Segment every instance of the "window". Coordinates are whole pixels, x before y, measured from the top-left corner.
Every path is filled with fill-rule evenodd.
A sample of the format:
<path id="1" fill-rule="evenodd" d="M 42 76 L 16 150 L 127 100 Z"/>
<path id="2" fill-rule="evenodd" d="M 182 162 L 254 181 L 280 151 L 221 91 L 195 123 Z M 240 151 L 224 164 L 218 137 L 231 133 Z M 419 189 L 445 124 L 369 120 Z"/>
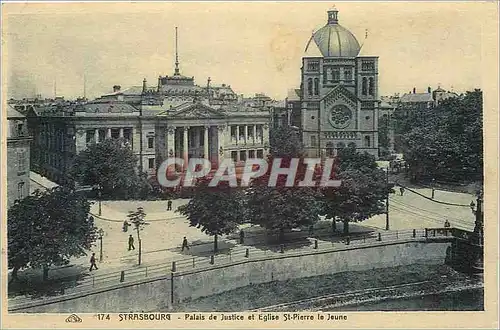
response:
<path id="1" fill-rule="evenodd" d="M 23 132 L 23 125 L 22 123 L 18 123 L 17 126 L 17 132 L 18 136 L 22 136 L 24 135 Z"/>
<path id="2" fill-rule="evenodd" d="M 127 128 L 123 130 L 123 136 L 125 140 L 130 141 L 131 141 L 131 136 L 132 134 L 131 129 Z"/>
<path id="3" fill-rule="evenodd" d="M 311 136 L 311 146 L 315 147 L 316 145 L 317 147 L 317 141 L 316 136 Z"/>
<path id="4" fill-rule="evenodd" d="M 249 150 L 249 157 L 250 159 L 255 158 L 255 150 Z"/>
<path id="5" fill-rule="evenodd" d="M 362 82 L 362 95 L 367 95 L 367 78 L 365 77 L 363 77 Z"/>
<path id="6" fill-rule="evenodd" d="M 95 130 L 87 130 L 86 133 L 86 143 L 87 145 L 92 143 L 95 142 Z"/>
<path id="7" fill-rule="evenodd" d="M 231 153 L 231 157 L 233 161 L 233 162 L 237 162 L 237 151 L 232 151 Z"/>
<path id="8" fill-rule="evenodd" d="M 365 136 L 364 141 L 364 146 L 368 148 L 371 147 L 371 140 L 369 136 Z"/>
<path id="9" fill-rule="evenodd" d="M 155 158 L 149 158 L 148 161 L 148 168 L 150 169 L 154 169 L 155 167 Z"/>
<path id="10" fill-rule="evenodd" d="M 246 152 L 247 151 L 243 150 L 241 151 L 240 152 L 240 160 L 242 161 L 246 161 Z"/>
<path id="11" fill-rule="evenodd" d="M 18 156 L 18 170 L 19 172 L 23 172 L 26 171 L 26 151 L 22 150 L 23 151 L 19 151 Z"/>
<path id="12" fill-rule="evenodd" d="M 264 158 L 263 155 L 263 151 L 264 150 L 261 149 L 257 150 L 257 158 L 261 159 Z"/>
<path id="13" fill-rule="evenodd" d="M 18 185 L 18 199 L 20 200 L 24 198 L 24 184 L 26 183 L 22 182 L 19 182 Z"/>
<path id="14" fill-rule="evenodd" d="M 152 137 L 148 137 L 148 148 L 150 149 L 154 148 L 154 138 Z"/>
<path id="15" fill-rule="evenodd" d="M 336 69 L 333 69 L 332 74 L 332 78 L 333 82 L 336 82 L 340 81 L 340 70 L 338 68 L 334 68 Z"/>
<path id="16" fill-rule="evenodd" d="M 309 62 L 307 65 L 307 70 L 310 71 L 318 71 L 319 67 L 319 63 L 315 62 Z"/>
<path id="17" fill-rule="evenodd" d="M 362 71 L 373 71 L 374 69 L 374 62 L 370 62 L 364 61 L 362 63 Z"/>
<path id="18" fill-rule="evenodd" d="M 313 92 L 313 82 L 312 78 L 308 78 L 308 95 L 311 96 L 312 96 Z"/>
<path id="19" fill-rule="evenodd" d="M 112 128 L 114 129 L 111 129 L 111 138 L 116 139 L 118 139 L 120 135 L 120 129 L 116 128 Z"/>
<path id="20" fill-rule="evenodd" d="M 98 134 L 99 134 L 98 138 L 99 136 L 99 142 L 103 142 L 106 136 L 106 130 L 104 129 L 99 129 Z"/>
<path id="21" fill-rule="evenodd" d="M 344 74 L 345 77 L 343 78 L 347 81 L 352 81 L 352 73 L 351 69 L 345 69 Z"/>
<path id="22" fill-rule="evenodd" d="M 369 80 L 369 86 L 368 90 L 369 95 L 374 95 L 374 78 L 370 77 Z"/>
<path id="23" fill-rule="evenodd" d="M 319 95 L 319 80 L 320 79 L 316 78 L 314 80 L 314 95 Z"/>

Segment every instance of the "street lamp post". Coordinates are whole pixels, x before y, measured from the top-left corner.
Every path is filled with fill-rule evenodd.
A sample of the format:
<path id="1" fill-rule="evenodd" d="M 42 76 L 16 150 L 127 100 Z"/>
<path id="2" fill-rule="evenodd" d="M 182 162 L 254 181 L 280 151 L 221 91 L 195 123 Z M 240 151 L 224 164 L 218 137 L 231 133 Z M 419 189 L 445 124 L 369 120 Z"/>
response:
<path id="1" fill-rule="evenodd" d="M 385 230 L 389 230 L 390 229 L 389 222 L 389 167 L 387 167 L 386 170 L 386 190 L 387 188 L 386 197 L 386 225 Z"/>
<path id="2" fill-rule="evenodd" d="M 101 216 L 102 214 L 101 201 L 102 197 L 101 199 L 102 193 L 102 187 L 99 183 L 97 186 L 98 198 L 98 215 Z"/>
<path id="3" fill-rule="evenodd" d="M 475 233 L 478 240 L 478 245 L 483 245 L 484 223 L 484 218 L 483 220 L 484 215 L 483 210 L 483 199 L 482 192 L 478 191 L 476 195 L 477 197 L 476 201 L 476 205 L 472 201 L 470 205 L 472 211 L 475 216 L 475 222 L 474 233 Z"/>
<path id="4" fill-rule="evenodd" d="M 100 256 L 99 261 L 102 262 L 103 258 L 103 241 L 104 231 L 101 227 L 98 231 L 98 237 L 100 241 Z"/>

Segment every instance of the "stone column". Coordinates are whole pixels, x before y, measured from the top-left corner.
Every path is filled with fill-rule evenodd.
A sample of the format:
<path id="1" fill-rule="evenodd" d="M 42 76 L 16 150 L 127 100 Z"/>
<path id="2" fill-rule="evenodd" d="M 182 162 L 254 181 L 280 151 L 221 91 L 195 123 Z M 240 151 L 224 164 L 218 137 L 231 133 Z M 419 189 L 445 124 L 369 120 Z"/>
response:
<path id="1" fill-rule="evenodd" d="M 189 145 L 188 142 L 188 133 L 189 127 L 187 126 L 185 126 L 183 132 L 183 151 L 184 167 L 186 167 L 187 166 L 188 158 Z"/>
<path id="2" fill-rule="evenodd" d="M 220 163 L 222 162 L 224 158 L 225 148 L 225 139 L 224 133 L 226 129 L 226 125 L 220 125 L 218 126 L 217 127 L 217 149 L 218 147 L 217 153 L 218 157 L 218 162 Z M 229 134 L 230 136 L 230 132 L 229 130 Z"/>
<path id="3" fill-rule="evenodd" d="M 167 139 L 167 146 L 166 144 L 167 150 L 167 157 L 175 157 L 175 133 L 176 127 L 174 126 L 168 126 L 167 129 L 167 136 L 166 141 Z"/>
<path id="4" fill-rule="evenodd" d="M 245 125 L 244 128 L 244 139 L 246 145 L 248 142 L 248 125 Z"/>
<path id="5" fill-rule="evenodd" d="M 106 138 L 111 138 L 111 128 L 107 128 L 106 134 Z"/>
<path id="6" fill-rule="evenodd" d="M 254 123 L 253 128 L 253 144 L 257 143 L 256 142 L 256 126 Z"/>
<path id="7" fill-rule="evenodd" d="M 236 144 L 238 144 L 240 136 L 239 129 L 239 125 L 236 125 Z"/>
<path id="8" fill-rule="evenodd" d="M 209 154 L 209 143 L 208 138 L 209 128 L 210 128 L 209 126 L 205 126 L 204 129 L 204 158 L 206 159 L 210 159 Z"/>
<path id="9" fill-rule="evenodd" d="M 121 140 L 124 136 L 124 128 L 120 128 L 119 131 L 119 136 Z"/>
<path id="10" fill-rule="evenodd" d="M 95 134 L 94 139 L 95 137 L 95 142 L 98 143 L 99 141 L 99 129 L 95 129 Z"/>

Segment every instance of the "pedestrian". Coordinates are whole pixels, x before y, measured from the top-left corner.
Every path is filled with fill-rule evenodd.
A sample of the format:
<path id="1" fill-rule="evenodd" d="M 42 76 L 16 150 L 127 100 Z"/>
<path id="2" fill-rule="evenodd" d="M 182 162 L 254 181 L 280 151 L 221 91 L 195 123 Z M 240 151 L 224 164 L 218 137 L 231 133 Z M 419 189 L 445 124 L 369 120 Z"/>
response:
<path id="1" fill-rule="evenodd" d="M 244 231 L 242 230 L 240 230 L 239 239 L 240 237 L 240 244 L 243 244 L 244 242 Z"/>
<path id="2" fill-rule="evenodd" d="M 432 188 L 431 193 L 431 199 L 434 199 L 435 194 L 435 190 L 436 189 Z"/>
<path id="3" fill-rule="evenodd" d="M 185 247 L 188 251 L 189 249 L 188 242 L 186 237 L 184 237 L 183 240 L 182 244 L 182 248 L 181 251 L 184 251 Z"/>
<path id="4" fill-rule="evenodd" d="M 169 199 L 167 202 L 167 211 L 171 211 L 172 209 L 172 201 Z"/>
<path id="5" fill-rule="evenodd" d="M 90 259 L 90 265 L 91 263 L 89 271 L 92 271 L 94 267 L 97 271 L 98 269 L 97 265 L 96 267 L 95 253 L 92 253 L 92 255 Z"/>
<path id="6" fill-rule="evenodd" d="M 128 245 L 129 245 L 128 248 L 129 251 L 133 249 L 134 250 L 135 250 L 134 241 L 134 239 L 132 235 L 129 236 Z"/>
<path id="7" fill-rule="evenodd" d="M 405 189 L 404 187 L 400 187 L 400 192 L 401 196 L 403 196 Z"/>
<path id="8" fill-rule="evenodd" d="M 451 226 L 450 222 L 446 219 L 444 225 L 445 228 L 450 228 Z"/>
<path id="9" fill-rule="evenodd" d="M 125 220 L 123 224 L 123 232 L 127 232 L 128 230 L 129 223 Z"/>

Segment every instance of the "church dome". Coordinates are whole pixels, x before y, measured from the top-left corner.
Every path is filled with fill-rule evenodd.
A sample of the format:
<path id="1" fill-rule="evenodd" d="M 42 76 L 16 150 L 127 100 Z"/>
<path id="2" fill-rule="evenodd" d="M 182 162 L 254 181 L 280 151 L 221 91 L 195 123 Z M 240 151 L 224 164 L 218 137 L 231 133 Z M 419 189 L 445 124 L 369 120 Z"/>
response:
<path id="1" fill-rule="evenodd" d="M 314 51 L 313 48 L 317 48 L 319 50 L 323 57 L 357 57 L 361 48 L 356 38 L 350 31 L 338 24 L 338 12 L 336 9 L 328 10 L 328 23 L 323 27 L 314 33 L 310 39 L 306 47 L 306 53 L 310 53 Z"/>

